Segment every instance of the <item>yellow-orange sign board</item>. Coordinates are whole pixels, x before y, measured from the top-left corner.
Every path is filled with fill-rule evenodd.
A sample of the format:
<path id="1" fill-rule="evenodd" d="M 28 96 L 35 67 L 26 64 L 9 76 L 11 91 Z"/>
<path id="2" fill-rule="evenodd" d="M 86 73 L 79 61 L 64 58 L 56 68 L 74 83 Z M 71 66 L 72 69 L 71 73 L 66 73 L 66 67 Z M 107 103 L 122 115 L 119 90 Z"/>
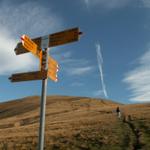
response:
<path id="1" fill-rule="evenodd" d="M 80 36 L 83 33 L 79 31 L 79 28 L 75 27 L 77 28 L 68 29 L 60 32 L 54 33 L 49 35 L 49 42 L 48 47 L 52 47 L 61 45 L 73 42 L 78 41 Z M 25 48 L 21 46 L 23 45 L 20 43 L 18 43 L 15 49 L 15 52 L 17 55 L 29 52 L 30 51 Z M 38 37 L 31 40 L 39 46 L 37 47 L 40 47 L 41 49 L 42 37 Z"/>
<path id="2" fill-rule="evenodd" d="M 49 71 L 48 70 L 48 75 L 47 76 L 52 80 L 56 82 L 58 81 L 57 76 L 57 74 L 53 73 Z"/>
<path id="3" fill-rule="evenodd" d="M 27 35 L 22 35 L 22 37 L 21 38 L 23 47 L 32 53 L 36 56 L 39 57 L 39 52 L 42 50 L 39 50 L 37 44 L 30 39 Z"/>
<path id="4" fill-rule="evenodd" d="M 57 71 L 59 67 L 57 61 L 52 58 L 53 57 L 48 56 L 48 69 L 53 69 Z M 40 69 L 42 69 L 43 60 L 44 58 L 43 59 L 44 56 L 42 52 L 42 50 L 39 54 L 40 62 Z"/>
<path id="5" fill-rule="evenodd" d="M 42 49 L 39 53 L 39 58 L 40 62 L 39 66 L 40 70 L 44 70 L 42 68 L 42 65 L 43 61 L 42 63 L 43 59 L 43 52 Z"/>
<path id="6" fill-rule="evenodd" d="M 57 73 L 59 68 L 58 67 L 51 64 L 48 65 L 48 70 L 52 70 L 52 71 Z"/>
<path id="7" fill-rule="evenodd" d="M 49 56 L 48 59 L 48 65 L 52 64 L 53 65 L 57 67 L 58 67 L 58 65 L 57 61 L 53 59 L 53 58 Z"/>
<path id="8" fill-rule="evenodd" d="M 58 65 L 57 61 L 52 58 L 53 57 L 48 56 L 48 65 L 47 76 L 52 80 L 56 82 L 57 82 L 58 78 L 57 80 L 57 74 L 59 67 L 58 69 Z M 45 62 L 42 62 L 46 59 L 43 57 L 45 57 L 43 53 L 43 52 L 42 50 L 39 54 L 40 62 L 40 68 L 41 72 L 43 70 L 45 70 L 45 64 L 46 66 Z"/>
<path id="9" fill-rule="evenodd" d="M 57 76 L 58 69 L 59 69 L 57 61 L 53 59 L 53 58 L 49 56 L 48 59 L 48 77 L 52 80 L 56 82 L 58 81 Z"/>

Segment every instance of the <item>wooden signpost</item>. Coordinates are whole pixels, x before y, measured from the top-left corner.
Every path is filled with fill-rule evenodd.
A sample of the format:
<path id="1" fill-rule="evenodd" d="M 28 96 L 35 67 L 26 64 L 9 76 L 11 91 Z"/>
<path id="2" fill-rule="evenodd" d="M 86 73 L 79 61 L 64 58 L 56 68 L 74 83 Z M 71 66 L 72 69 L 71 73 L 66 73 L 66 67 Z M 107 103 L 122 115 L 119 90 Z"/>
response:
<path id="1" fill-rule="evenodd" d="M 42 91 L 41 95 L 40 114 L 40 118 L 39 137 L 39 141 L 38 150 L 44 150 L 44 141 L 45 121 L 45 115 L 46 101 L 47 83 L 47 79 L 48 77 L 52 80 L 56 82 L 58 81 L 57 75 L 58 69 L 59 71 L 59 66 L 56 60 L 55 60 L 50 56 L 48 54 L 48 48 L 61 45 L 66 44 L 73 42 L 78 41 L 81 34 L 83 33 L 79 31 L 79 28 L 74 28 L 70 29 L 59 32 L 45 36 L 32 39 L 30 39 L 27 35 L 23 35 L 20 40 L 23 42 L 18 43 L 14 51 L 15 51 L 16 55 L 18 55 L 30 52 L 35 56 L 39 58 L 40 64 L 40 70 L 38 71 L 33 72 L 21 73 L 14 74 L 9 78 L 11 82 L 17 82 L 35 80 L 42 80 Z"/>
<path id="2" fill-rule="evenodd" d="M 51 57 L 49 55 L 48 60 L 48 77 L 52 80 L 56 82 L 58 81 L 57 74 L 57 73 L 59 69 L 58 63 Z"/>
<path id="3" fill-rule="evenodd" d="M 19 82 L 24 81 L 35 80 L 39 80 L 47 78 L 47 71 L 42 71 L 44 72 L 38 71 L 34 71 L 36 72 L 32 72 L 22 73 L 12 74 L 12 76 L 8 79 L 12 82 Z"/>
<path id="4" fill-rule="evenodd" d="M 73 42 L 78 41 L 80 36 L 78 36 L 82 34 L 83 33 L 79 31 L 79 28 L 75 27 L 77 28 L 74 28 L 66 30 L 52 34 L 48 35 L 49 39 L 48 47 L 52 47 L 61 45 L 66 44 Z M 29 51 L 25 49 L 22 45 L 22 43 L 18 43 L 15 49 L 16 56 L 17 55 L 25 53 L 28 53 Z M 38 47 L 40 47 L 41 49 L 42 37 L 37 37 L 39 38 L 35 38 L 31 40 L 36 43 Z"/>
<path id="5" fill-rule="evenodd" d="M 40 54 L 41 49 L 38 48 L 37 44 L 30 39 L 27 35 L 23 35 L 21 38 L 23 47 L 27 50 L 29 51 L 27 52 L 30 52 L 36 56 L 39 57 L 39 52 Z"/>

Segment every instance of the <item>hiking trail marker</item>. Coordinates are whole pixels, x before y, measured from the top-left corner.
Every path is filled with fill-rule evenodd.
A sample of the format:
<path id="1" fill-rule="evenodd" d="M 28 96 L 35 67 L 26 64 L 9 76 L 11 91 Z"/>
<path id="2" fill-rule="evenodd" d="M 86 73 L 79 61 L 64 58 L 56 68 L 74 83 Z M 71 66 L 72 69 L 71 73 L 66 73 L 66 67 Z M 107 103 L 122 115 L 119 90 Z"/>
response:
<path id="1" fill-rule="evenodd" d="M 18 55 L 30 52 L 35 56 L 39 58 L 39 62 L 40 62 L 39 66 L 40 70 L 39 71 L 23 73 L 11 74 L 13 75 L 9 78 L 11 82 L 17 82 L 35 80 L 42 80 L 42 90 L 41 94 L 40 111 L 40 118 L 39 137 L 39 141 L 38 150 L 44 150 L 44 142 L 45 122 L 45 115 L 46 103 L 47 85 L 47 81 L 48 77 L 52 80 L 56 82 L 58 81 L 57 75 L 58 69 L 59 71 L 59 66 L 56 60 L 51 57 L 48 52 L 48 48 L 61 45 L 66 44 L 73 42 L 78 41 L 81 34 L 83 33 L 79 31 L 79 28 L 75 27 L 77 28 L 74 28 L 63 31 L 37 38 L 31 39 L 26 35 L 22 35 L 21 38 L 21 42 L 18 43 L 14 51 L 15 51 L 16 55 Z"/>

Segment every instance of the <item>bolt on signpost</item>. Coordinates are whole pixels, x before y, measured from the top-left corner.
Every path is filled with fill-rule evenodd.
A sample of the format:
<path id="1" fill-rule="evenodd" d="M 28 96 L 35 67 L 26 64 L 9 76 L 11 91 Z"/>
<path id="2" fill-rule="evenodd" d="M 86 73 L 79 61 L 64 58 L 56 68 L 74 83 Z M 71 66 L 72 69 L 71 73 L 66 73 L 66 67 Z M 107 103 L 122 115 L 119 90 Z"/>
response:
<path id="1" fill-rule="evenodd" d="M 72 28 L 74 29 L 70 29 L 52 34 L 46 36 L 40 37 L 34 39 L 30 39 L 27 35 L 23 35 L 21 38 L 22 42 L 18 43 L 15 49 L 16 56 L 17 55 L 23 54 L 29 52 L 30 52 L 34 55 L 39 58 L 40 62 L 40 71 L 38 71 L 23 73 L 12 74 L 12 75 L 9 79 L 13 82 L 27 81 L 32 80 L 42 80 L 42 91 L 41 95 L 40 112 L 40 118 L 39 137 L 39 141 L 38 150 L 43 150 L 44 148 L 44 142 L 45 122 L 45 117 L 46 103 L 47 83 L 48 77 L 52 80 L 56 82 L 58 81 L 57 77 L 57 73 L 59 68 L 57 61 L 52 58 L 49 54 L 48 52 L 48 48 L 65 44 L 79 40 L 79 35 L 83 34 L 79 30 L 79 28 Z"/>

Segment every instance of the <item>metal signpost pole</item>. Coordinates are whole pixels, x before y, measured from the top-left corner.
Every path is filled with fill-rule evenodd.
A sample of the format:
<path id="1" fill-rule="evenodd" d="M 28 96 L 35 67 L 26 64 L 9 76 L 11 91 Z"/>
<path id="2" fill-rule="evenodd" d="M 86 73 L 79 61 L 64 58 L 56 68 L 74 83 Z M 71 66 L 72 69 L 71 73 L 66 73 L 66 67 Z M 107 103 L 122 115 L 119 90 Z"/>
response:
<path id="1" fill-rule="evenodd" d="M 46 104 L 47 87 L 47 80 L 49 79 L 45 78 L 47 79 L 43 79 L 42 82 L 42 90 L 41 97 L 40 112 L 40 120 L 39 135 L 39 141 L 38 150 L 44 150 L 44 139 L 45 125 L 45 118 Z M 45 49 L 46 55 L 46 64 L 45 69 L 47 69 L 47 59 L 48 49 Z"/>

